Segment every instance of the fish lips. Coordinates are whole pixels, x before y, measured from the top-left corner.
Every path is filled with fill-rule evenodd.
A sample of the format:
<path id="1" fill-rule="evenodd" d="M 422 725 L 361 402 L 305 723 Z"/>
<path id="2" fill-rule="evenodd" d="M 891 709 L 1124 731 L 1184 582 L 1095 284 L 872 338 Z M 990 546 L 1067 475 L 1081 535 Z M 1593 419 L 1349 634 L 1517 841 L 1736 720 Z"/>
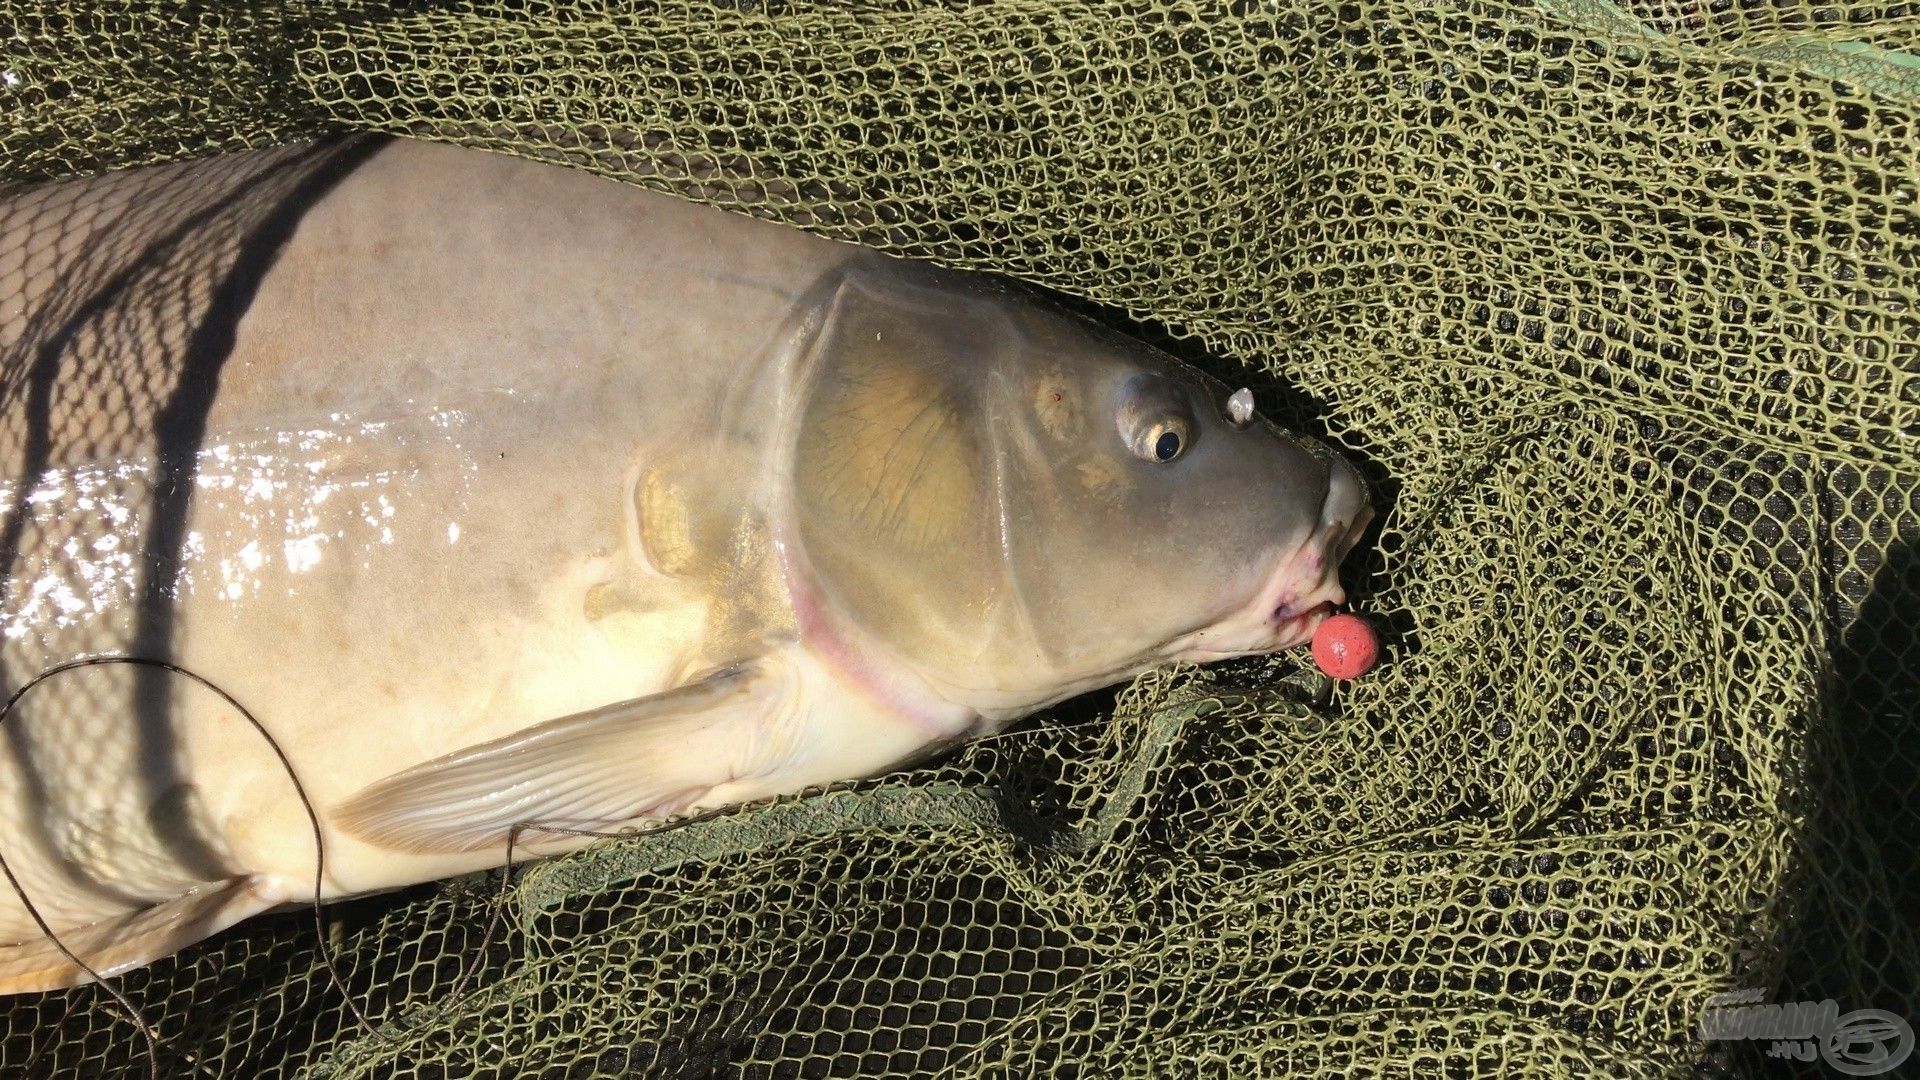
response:
<path id="1" fill-rule="evenodd" d="M 1189 636 L 1176 651 L 1173 659 L 1200 662 L 1282 651 L 1309 642 L 1319 625 L 1348 599 L 1339 577 L 1339 567 L 1364 534 L 1375 513 L 1364 497 L 1330 495 L 1318 526 L 1305 543 L 1280 557 L 1251 600 L 1223 619 Z"/>

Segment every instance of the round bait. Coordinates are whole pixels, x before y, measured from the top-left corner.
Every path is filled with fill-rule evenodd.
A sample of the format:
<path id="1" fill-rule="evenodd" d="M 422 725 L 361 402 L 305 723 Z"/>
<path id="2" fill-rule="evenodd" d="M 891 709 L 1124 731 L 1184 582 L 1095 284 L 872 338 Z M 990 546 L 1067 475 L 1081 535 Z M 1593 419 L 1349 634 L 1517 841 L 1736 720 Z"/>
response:
<path id="1" fill-rule="evenodd" d="M 1323 621 L 1312 638 L 1311 651 L 1317 666 L 1329 677 L 1342 680 L 1355 679 L 1372 669 L 1378 658 L 1379 644 L 1377 635 L 1368 622 L 1358 616 L 1350 614 L 1336 614 Z"/>

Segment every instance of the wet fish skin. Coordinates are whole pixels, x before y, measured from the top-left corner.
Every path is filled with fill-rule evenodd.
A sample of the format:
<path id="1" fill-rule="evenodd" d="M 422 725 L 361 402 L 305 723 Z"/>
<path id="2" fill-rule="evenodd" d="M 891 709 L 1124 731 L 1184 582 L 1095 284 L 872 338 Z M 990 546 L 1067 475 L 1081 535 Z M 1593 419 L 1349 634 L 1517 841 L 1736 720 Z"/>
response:
<path id="1" fill-rule="evenodd" d="M 64 943 L 103 975 L 146 963 L 262 909 L 318 895 L 328 900 L 498 865 L 518 824 L 604 828 L 880 772 L 935 745 L 992 731 L 1047 704 L 1165 662 L 1271 651 L 1302 643 L 1341 592 L 1337 569 L 1371 514 L 1359 475 L 1323 448 L 1228 409 L 1229 389 L 1145 346 L 978 281 L 550 165 L 439 145 L 358 138 L 62 182 L 0 195 L 0 693 L 76 657 L 124 655 L 179 665 L 232 695 L 275 739 L 309 798 L 228 699 L 160 666 L 80 667 L 30 685 L 0 727 L 0 853 Z M 46 943 L 17 895 L 0 889 L 0 993 L 53 988 L 88 978 Z M 528 829 L 516 856 L 562 852 L 582 841 Z M 317 868 L 310 811 L 326 843 Z"/>

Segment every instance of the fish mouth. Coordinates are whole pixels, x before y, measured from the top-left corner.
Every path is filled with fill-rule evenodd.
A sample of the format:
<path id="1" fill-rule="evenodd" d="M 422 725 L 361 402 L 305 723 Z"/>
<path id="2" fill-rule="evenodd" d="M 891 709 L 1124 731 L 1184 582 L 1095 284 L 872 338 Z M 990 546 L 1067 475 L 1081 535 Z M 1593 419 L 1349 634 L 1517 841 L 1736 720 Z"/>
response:
<path id="1" fill-rule="evenodd" d="M 1275 616 L 1273 628 L 1274 645 L 1270 651 L 1279 651 L 1309 642 L 1321 622 L 1332 615 L 1338 606 L 1345 601 L 1343 597 L 1337 600 L 1332 599 L 1320 601 L 1304 612 L 1290 618 Z"/>
<path id="2" fill-rule="evenodd" d="M 1339 567 L 1363 535 L 1375 515 L 1356 474 L 1336 466 L 1318 526 L 1306 541 L 1277 561 L 1249 603 L 1179 643 L 1173 659 L 1200 662 L 1283 651 L 1310 642 L 1319 625 L 1348 600 L 1339 576 Z"/>
<path id="3" fill-rule="evenodd" d="M 1346 602 L 1347 597 L 1338 575 L 1340 565 L 1358 542 L 1372 518 L 1372 511 L 1367 507 L 1351 522 L 1334 521 L 1327 526 L 1275 573 L 1255 604 L 1256 608 L 1271 599 L 1273 605 L 1267 617 L 1269 623 L 1278 636 L 1308 640 L 1318 624 Z M 1303 581 L 1309 582 L 1303 590 L 1298 583 Z"/>

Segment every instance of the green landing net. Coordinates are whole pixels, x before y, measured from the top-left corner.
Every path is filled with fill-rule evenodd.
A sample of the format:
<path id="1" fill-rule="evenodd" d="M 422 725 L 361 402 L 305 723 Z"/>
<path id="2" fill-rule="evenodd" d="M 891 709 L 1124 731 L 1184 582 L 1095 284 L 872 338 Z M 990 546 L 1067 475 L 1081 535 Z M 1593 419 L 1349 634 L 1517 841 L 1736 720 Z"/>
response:
<path id="1" fill-rule="evenodd" d="M 1703 1040 L 1699 1023 L 1714 994 L 1742 990 L 1913 1015 L 1920 969 L 1920 7 L 1876 0 L 1182 0 L 836 3 L 550 2 L 183 4 L 160 0 L 0 0 L 0 185 L 145 164 L 359 129 L 459 141 L 563 162 L 907 255 L 1007 274 L 1091 303 L 1290 402 L 1286 423 L 1327 434 L 1365 464 L 1388 509 L 1347 580 L 1387 636 L 1383 667 L 1316 707 L 1275 688 L 1300 659 L 1158 673 L 1093 706 L 1062 709 L 924 768 L 593 848 L 518 875 L 459 881 L 333 909 L 327 942 L 349 994 L 334 986 L 309 917 L 266 917 L 119 981 L 157 1042 L 160 1075 L 245 1077 L 1083 1075 L 1689 1076 L 1762 1064 L 1765 1042 Z M 99 989 L 0 1000 L 0 1076 L 145 1076 L 141 1031 Z M 0 306 L 20 287 L 21 253 L 0 250 Z"/>

